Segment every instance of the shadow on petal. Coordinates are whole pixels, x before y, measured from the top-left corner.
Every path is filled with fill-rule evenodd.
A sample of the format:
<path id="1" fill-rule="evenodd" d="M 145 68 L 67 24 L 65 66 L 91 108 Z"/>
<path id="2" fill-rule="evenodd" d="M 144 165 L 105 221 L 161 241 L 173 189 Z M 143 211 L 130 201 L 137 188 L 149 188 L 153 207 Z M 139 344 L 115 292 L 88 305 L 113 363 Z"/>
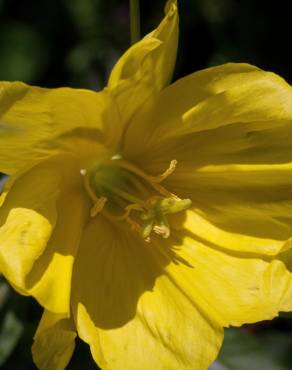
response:
<path id="1" fill-rule="evenodd" d="M 72 295 L 74 314 L 77 315 L 78 305 L 83 305 L 97 328 L 109 329 L 120 327 L 135 317 L 138 301 L 141 295 L 147 291 L 152 291 L 157 278 L 164 274 L 164 268 L 171 263 L 189 265 L 187 261 L 183 260 L 172 247 L 170 240 L 162 243 L 158 236 L 154 236 L 152 242 L 145 242 L 137 232 L 113 224 L 103 217 L 99 215 L 90 222 L 85 230 L 74 267 Z M 161 249 L 156 247 L 161 245 Z"/>

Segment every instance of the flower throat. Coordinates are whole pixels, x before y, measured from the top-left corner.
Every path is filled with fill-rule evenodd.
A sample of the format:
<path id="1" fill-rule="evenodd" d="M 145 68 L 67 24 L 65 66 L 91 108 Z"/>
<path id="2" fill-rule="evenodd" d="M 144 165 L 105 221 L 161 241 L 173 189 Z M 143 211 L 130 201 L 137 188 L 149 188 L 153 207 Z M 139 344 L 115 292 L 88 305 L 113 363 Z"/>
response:
<path id="1" fill-rule="evenodd" d="M 113 156 L 110 161 L 96 162 L 94 166 L 89 169 L 81 169 L 81 174 L 84 178 L 84 185 L 87 192 L 93 203 L 90 213 L 92 218 L 101 212 L 108 218 L 116 222 L 125 221 L 147 241 L 150 241 L 150 236 L 152 232 L 166 238 L 170 236 L 170 227 L 167 219 L 167 215 L 177 213 L 185 210 L 191 206 L 191 199 L 181 199 L 174 194 L 165 189 L 161 184 L 164 180 L 174 172 L 177 164 L 177 160 L 172 160 L 165 172 L 157 176 L 152 176 L 145 173 L 140 169 L 131 163 L 126 161 L 119 156 Z"/>

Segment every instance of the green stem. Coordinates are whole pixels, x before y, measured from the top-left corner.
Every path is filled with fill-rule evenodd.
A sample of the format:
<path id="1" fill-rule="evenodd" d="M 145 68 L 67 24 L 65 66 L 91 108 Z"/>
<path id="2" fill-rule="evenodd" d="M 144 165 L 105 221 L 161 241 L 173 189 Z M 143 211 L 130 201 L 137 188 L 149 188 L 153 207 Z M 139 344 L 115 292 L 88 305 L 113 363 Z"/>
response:
<path id="1" fill-rule="evenodd" d="M 131 43 L 133 44 L 139 41 L 140 39 L 140 11 L 139 0 L 130 0 L 130 13 L 131 33 Z"/>

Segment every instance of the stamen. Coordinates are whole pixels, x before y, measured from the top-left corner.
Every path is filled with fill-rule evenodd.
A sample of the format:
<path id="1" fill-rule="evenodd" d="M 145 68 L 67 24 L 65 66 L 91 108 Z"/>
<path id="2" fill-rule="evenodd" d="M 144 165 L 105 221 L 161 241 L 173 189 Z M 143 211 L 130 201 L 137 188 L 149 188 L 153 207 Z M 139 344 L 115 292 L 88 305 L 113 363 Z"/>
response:
<path id="1" fill-rule="evenodd" d="M 172 160 L 169 166 L 162 174 L 155 176 L 148 175 L 133 164 L 126 161 L 119 155 L 112 157 L 108 167 L 106 163 L 97 163 L 91 170 L 81 169 L 80 172 L 84 179 L 84 186 L 89 196 L 93 203 L 90 213 L 91 217 L 95 217 L 98 213 L 103 212 L 103 215 L 113 221 L 125 221 L 130 225 L 131 229 L 137 231 L 147 243 L 150 241 L 150 236 L 152 232 L 156 233 L 164 238 L 168 238 L 170 234 L 170 227 L 167 219 L 167 215 L 177 213 L 185 210 L 191 206 L 191 199 L 181 199 L 163 187 L 160 183 L 173 173 L 177 165 L 177 160 Z M 152 189 L 156 190 L 154 195 Z M 108 201 L 109 206 L 105 206 Z"/>
<path id="2" fill-rule="evenodd" d="M 130 172 L 128 174 L 128 178 L 130 182 L 136 189 L 141 195 L 146 196 L 144 195 L 149 194 L 149 192 L 146 186 L 138 179 L 137 175 Z"/>
<path id="3" fill-rule="evenodd" d="M 141 226 L 139 224 L 129 217 L 127 217 L 126 220 L 130 225 L 132 229 L 132 230 L 137 231 L 140 233 L 141 233 Z"/>
<path id="4" fill-rule="evenodd" d="M 164 238 L 168 238 L 170 235 L 170 229 L 169 224 L 166 217 L 164 213 L 160 212 L 158 212 L 156 216 L 156 224 L 153 229 L 156 234 L 160 235 Z"/>
<path id="5" fill-rule="evenodd" d="M 81 169 L 80 172 L 83 177 L 84 175 L 84 185 L 86 190 L 88 194 L 92 200 L 94 204 L 90 211 L 91 218 L 92 217 L 94 217 L 103 210 L 104 207 L 106 202 L 107 202 L 107 198 L 105 197 L 97 197 L 90 185 L 89 177 L 86 169 Z"/>
<path id="6" fill-rule="evenodd" d="M 170 229 L 164 225 L 159 225 L 161 226 L 155 225 L 153 229 L 156 234 L 160 235 L 164 238 L 166 239 L 167 238 L 170 236 Z"/>
<path id="7" fill-rule="evenodd" d="M 152 187 L 162 195 L 168 197 L 176 197 L 174 198 L 178 197 L 174 194 L 165 189 L 164 187 L 159 184 L 160 183 L 151 182 Z"/>
<path id="8" fill-rule="evenodd" d="M 87 173 L 87 171 L 82 169 L 80 172 L 83 177 L 84 175 L 84 185 L 87 192 L 90 197 L 94 203 L 98 202 L 99 198 L 96 195 L 92 189 L 89 181 L 89 177 Z"/>
<path id="9" fill-rule="evenodd" d="M 130 225 L 132 230 L 138 232 L 143 238 L 145 242 L 149 243 L 151 240 L 149 236 L 151 232 L 152 228 L 151 229 L 149 233 L 144 235 L 144 229 L 136 222 L 129 217 L 127 217 L 126 220 Z"/>
<path id="10" fill-rule="evenodd" d="M 142 230 L 142 235 L 143 239 L 147 239 L 149 238 L 152 231 L 153 230 L 154 220 L 155 219 L 152 218 L 145 220 L 144 223 Z"/>
<path id="11" fill-rule="evenodd" d="M 157 234 L 162 236 L 164 238 L 168 238 L 170 234 L 170 227 L 166 215 L 171 214 L 177 213 L 185 210 L 191 206 L 191 199 L 181 199 L 177 197 L 165 198 L 155 196 L 148 199 L 148 205 L 146 210 L 140 215 L 140 219 L 144 221 L 143 228 L 143 237 L 151 235 L 152 230 Z"/>
<path id="12" fill-rule="evenodd" d="M 121 216 L 116 216 L 112 214 L 108 210 L 104 209 L 103 214 L 108 218 L 113 221 L 120 221 L 125 220 L 130 226 L 133 231 L 138 232 L 141 236 L 143 231 L 143 230 L 139 223 L 138 223 L 132 219 L 129 215 L 131 211 L 135 209 L 136 210 L 140 211 L 142 210 L 140 206 L 133 204 L 132 204 L 125 208 L 127 208 L 126 212 Z M 144 240 L 147 242 L 151 242 L 149 236 L 145 236 Z"/>
<path id="13" fill-rule="evenodd" d="M 142 204 L 145 202 L 143 202 L 139 199 L 132 195 L 122 190 L 112 186 L 108 185 L 108 188 L 113 191 L 122 198 L 130 202 L 133 202 L 135 204 Z"/>
<path id="14" fill-rule="evenodd" d="M 175 170 L 178 162 L 177 160 L 172 160 L 170 163 L 169 167 L 160 175 L 156 176 L 149 176 L 150 180 L 156 183 L 160 183 L 161 182 L 171 175 Z"/>
<path id="15" fill-rule="evenodd" d="M 175 169 L 177 165 L 177 160 L 172 160 L 167 170 L 162 173 L 161 175 L 155 176 L 148 175 L 134 165 L 124 160 L 119 161 L 120 166 L 142 178 L 148 182 L 152 187 L 162 195 L 164 196 L 171 197 L 176 197 L 176 195 L 168 191 L 163 187 L 158 184 L 161 182 L 174 172 Z"/>
<path id="16" fill-rule="evenodd" d="M 122 215 L 118 216 L 112 214 L 107 210 L 105 210 L 105 215 L 111 219 L 117 221 L 119 221 L 126 220 L 130 214 L 132 210 L 134 210 L 142 212 L 144 209 L 141 205 L 137 204 L 131 204 L 125 207 L 125 211 Z"/>
<path id="17" fill-rule="evenodd" d="M 107 202 L 107 198 L 105 197 L 100 197 L 96 202 L 92 208 L 91 207 L 90 213 L 91 217 L 94 217 L 103 210 L 104 207 L 106 202 Z"/>
<path id="18" fill-rule="evenodd" d="M 161 182 L 174 172 L 175 169 L 177 165 L 177 160 L 173 160 L 171 161 L 169 166 L 166 171 L 165 171 L 160 175 L 156 176 L 152 176 L 145 173 L 145 172 L 138 168 L 134 165 L 124 160 L 122 160 L 118 162 L 120 166 L 130 171 L 143 178 L 149 182 Z"/>

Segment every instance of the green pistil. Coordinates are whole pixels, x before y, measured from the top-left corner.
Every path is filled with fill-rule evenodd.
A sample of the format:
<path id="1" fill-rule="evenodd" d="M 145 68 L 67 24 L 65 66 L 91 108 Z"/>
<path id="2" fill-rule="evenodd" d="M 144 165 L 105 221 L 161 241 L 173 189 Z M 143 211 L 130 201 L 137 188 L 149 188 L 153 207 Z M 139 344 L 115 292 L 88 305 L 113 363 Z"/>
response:
<path id="1" fill-rule="evenodd" d="M 183 211 L 187 209 L 191 206 L 191 200 L 189 199 L 180 199 L 173 197 L 169 197 L 171 198 L 165 198 L 158 202 L 156 206 L 155 205 L 155 209 L 162 213 L 167 214 L 172 214 L 177 213 Z"/>
<path id="2" fill-rule="evenodd" d="M 106 215 L 114 220 L 120 221 L 124 220 L 137 230 L 145 240 L 149 240 L 150 234 L 153 232 L 164 238 L 168 238 L 170 234 L 170 227 L 168 222 L 167 215 L 184 211 L 191 206 L 191 199 L 180 199 L 162 187 L 159 183 L 155 183 L 155 178 L 144 174 L 141 170 L 137 169 L 131 164 L 119 162 L 119 158 L 112 158 L 112 163 L 96 163 L 95 166 L 85 172 L 85 186 L 87 191 L 94 203 L 92 211 L 93 218 L 98 213 L 104 210 Z M 162 175 L 168 177 L 169 173 Z"/>
<path id="3" fill-rule="evenodd" d="M 133 175 L 126 170 L 116 165 L 96 165 L 91 171 L 90 180 L 90 184 L 95 193 L 98 197 L 106 197 L 110 201 L 118 205 L 121 202 L 115 202 L 116 198 L 126 201 L 127 204 L 136 203 L 140 204 L 144 202 L 142 202 L 139 196 L 136 196 L 137 192 L 136 188 L 139 181 L 134 179 L 135 175 Z"/>
<path id="4" fill-rule="evenodd" d="M 160 199 L 149 209 L 141 214 L 140 218 L 144 221 L 142 232 L 143 238 L 146 239 L 148 238 L 153 230 L 164 238 L 168 238 L 170 234 L 170 229 L 166 214 L 174 214 L 183 211 L 187 209 L 191 206 L 191 199 L 180 199 L 173 197 Z"/>

